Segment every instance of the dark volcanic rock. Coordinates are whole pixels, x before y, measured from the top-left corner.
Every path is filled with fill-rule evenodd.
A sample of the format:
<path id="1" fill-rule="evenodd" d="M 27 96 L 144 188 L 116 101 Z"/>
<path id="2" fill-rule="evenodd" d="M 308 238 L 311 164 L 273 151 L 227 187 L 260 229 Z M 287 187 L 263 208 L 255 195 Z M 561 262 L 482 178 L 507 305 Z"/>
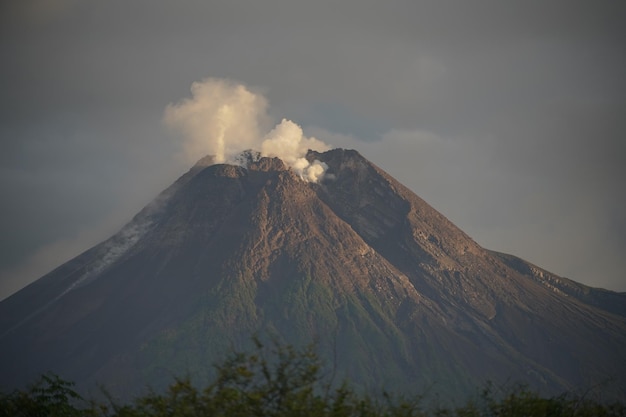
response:
<path id="1" fill-rule="evenodd" d="M 626 326 L 624 294 L 590 288 L 546 272 L 516 257 L 486 250 L 404 186 L 354 151 L 338 149 L 323 153 L 309 152 L 307 158 L 328 164 L 327 176 L 319 185 L 302 181 L 277 158 L 261 158 L 251 151 L 244 157 L 247 168 L 202 160 L 135 217 L 115 236 L 63 265 L 0 304 L 0 381 L 4 387 L 21 386 L 43 371 L 52 370 L 85 386 L 101 381 L 113 391 L 131 393 L 146 386 L 171 382 L 171 376 L 188 373 L 201 381 L 210 373 L 211 363 L 236 346 L 245 346 L 253 334 L 271 335 L 296 346 L 316 341 L 320 352 L 336 370 L 338 382 L 346 377 L 361 387 L 416 392 L 433 385 L 437 391 L 459 395 L 469 393 L 486 381 L 522 381 L 546 393 L 585 388 L 612 378 L 603 395 L 617 397 L 626 391 Z"/>

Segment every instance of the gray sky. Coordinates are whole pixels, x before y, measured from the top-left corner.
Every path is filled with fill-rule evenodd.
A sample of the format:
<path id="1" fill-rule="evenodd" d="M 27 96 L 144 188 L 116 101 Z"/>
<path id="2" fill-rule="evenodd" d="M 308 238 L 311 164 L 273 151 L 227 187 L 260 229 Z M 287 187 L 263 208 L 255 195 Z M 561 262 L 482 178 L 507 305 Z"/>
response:
<path id="1" fill-rule="evenodd" d="M 190 83 L 209 77 L 230 78 L 265 94 L 272 118 L 291 118 L 312 135 L 332 145 L 354 148 L 395 176 L 487 248 L 515 254 L 553 272 L 593 286 L 626 292 L 626 194 L 623 182 L 626 159 L 626 24 L 626 7 L 617 1 L 444 1 L 235 1 L 26 0 L 0 3 L 0 275 L 0 299 L 113 233 L 149 200 L 190 167 L 181 156 L 182 144 L 162 122 L 165 106 L 190 96 Z"/>

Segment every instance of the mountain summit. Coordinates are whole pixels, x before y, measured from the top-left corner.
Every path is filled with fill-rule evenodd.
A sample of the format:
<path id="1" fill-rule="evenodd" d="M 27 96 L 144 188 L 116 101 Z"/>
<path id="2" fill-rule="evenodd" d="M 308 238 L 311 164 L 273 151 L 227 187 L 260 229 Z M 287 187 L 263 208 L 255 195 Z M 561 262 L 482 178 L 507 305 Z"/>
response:
<path id="1" fill-rule="evenodd" d="M 304 181 L 280 160 L 251 154 L 243 158 L 243 166 L 213 163 L 205 158 L 163 192 L 114 236 L 80 255 L 0 303 L 0 385 L 17 388 L 48 369 L 83 385 L 102 383 L 114 392 L 136 392 L 148 384 L 158 387 L 176 375 L 206 378 L 213 362 L 234 346 L 244 346 L 253 335 L 267 335 L 298 345 L 315 342 L 340 381 L 345 378 L 366 389 L 386 388 L 415 393 L 432 386 L 436 391 L 460 395 L 471 392 L 486 381 L 520 381 L 546 393 L 587 388 L 608 381 L 607 396 L 619 397 L 626 389 L 626 295 L 588 287 L 557 276 L 516 257 L 484 249 L 423 200 L 355 151 L 338 149 L 322 153 L 308 151 L 307 160 L 326 164 L 324 178 L 318 183 Z"/>

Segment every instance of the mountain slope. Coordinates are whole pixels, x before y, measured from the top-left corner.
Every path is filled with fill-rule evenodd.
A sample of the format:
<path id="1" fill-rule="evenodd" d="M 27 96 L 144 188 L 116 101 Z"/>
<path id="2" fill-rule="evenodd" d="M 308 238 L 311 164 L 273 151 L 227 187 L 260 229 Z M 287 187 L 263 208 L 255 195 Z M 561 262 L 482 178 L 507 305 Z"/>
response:
<path id="1" fill-rule="evenodd" d="M 522 380 L 546 392 L 580 388 L 612 378 L 610 395 L 617 396 L 626 391 L 626 325 L 621 294 L 595 290 L 555 276 L 514 257 L 483 249 L 433 208 L 355 151 L 337 149 L 323 153 L 309 152 L 308 157 L 328 164 L 326 180 L 319 184 L 304 182 L 276 158 L 250 158 L 246 167 L 200 162 L 143 210 L 114 237 L 93 248 L 0 303 L 0 381 L 3 386 L 18 386 L 49 368 L 85 385 L 100 381 L 119 392 L 139 391 L 148 382 L 157 386 L 187 371 L 200 381 L 208 375 L 211 363 L 234 346 L 244 346 L 252 334 L 272 335 L 292 344 L 316 342 L 339 378 L 349 378 L 362 387 L 418 391 L 435 384 L 435 390 L 460 395 L 488 379 L 497 381 Z"/>

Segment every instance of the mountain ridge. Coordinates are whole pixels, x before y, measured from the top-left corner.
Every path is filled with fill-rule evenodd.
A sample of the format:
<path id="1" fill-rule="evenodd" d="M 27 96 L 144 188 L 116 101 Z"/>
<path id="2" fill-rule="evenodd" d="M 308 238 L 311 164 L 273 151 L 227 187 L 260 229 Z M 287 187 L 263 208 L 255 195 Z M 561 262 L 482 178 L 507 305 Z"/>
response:
<path id="1" fill-rule="evenodd" d="M 626 375 L 626 320 L 621 301 L 625 294 L 595 290 L 556 276 L 514 256 L 484 249 L 432 207 L 356 151 L 337 149 L 322 153 L 309 150 L 308 161 L 319 160 L 328 167 L 321 183 L 306 183 L 278 158 L 247 157 L 244 166 L 212 163 L 210 159 L 201 160 L 111 238 L 89 250 L 0 303 L 0 359 L 0 365 L 7 370 L 0 385 L 22 384 L 39 372 L 52 369 L 85 384 L 103 382 L 121 391 L 134 390 L 145 381 L 163 381 L 178 373 L 192 372 L 200 379 L 216 356 L 235 345 L 244 345 L 255 332 L 271 333 L 290 343 L 302 344 L 317 340 L 324 356 L 336 362 L 340 376 L 359 382 L 363 387 L 381 386 L 414 390 L 436 383 L 445 391 L 460 394 L 488 379 L 503 382 L 512 376 L 548 393 L 577 388 L 614 376 Z M 626 384 L 617 377 L 611 395 L 620 396 Z"/>

